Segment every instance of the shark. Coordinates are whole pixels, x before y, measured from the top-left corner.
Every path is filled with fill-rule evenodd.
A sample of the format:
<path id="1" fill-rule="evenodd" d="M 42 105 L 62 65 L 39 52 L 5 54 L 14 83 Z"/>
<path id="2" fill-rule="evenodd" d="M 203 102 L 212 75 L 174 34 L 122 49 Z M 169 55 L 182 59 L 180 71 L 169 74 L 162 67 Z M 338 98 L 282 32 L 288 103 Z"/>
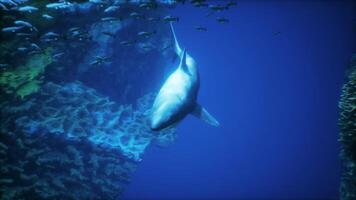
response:
<path id="1" fill-rule="evenodd" d="M 192 56 L 184 49 L 181 48 L 178 42 L 172 22 L 170 26 L 174 41 L 174 51 L 180 61 L 176 68 L 168 77 L 163 84 L 154 100 L 151 110 L 149 120 L 150 118 L 150 127 L 153 132 L 175 127 L 180 122 L 189 114 L 194 116 L 213 126 L 219 126 L 219 122 L 204 108 L 197 102 L 200 85 L 200 78 L 196 62 Z"/>

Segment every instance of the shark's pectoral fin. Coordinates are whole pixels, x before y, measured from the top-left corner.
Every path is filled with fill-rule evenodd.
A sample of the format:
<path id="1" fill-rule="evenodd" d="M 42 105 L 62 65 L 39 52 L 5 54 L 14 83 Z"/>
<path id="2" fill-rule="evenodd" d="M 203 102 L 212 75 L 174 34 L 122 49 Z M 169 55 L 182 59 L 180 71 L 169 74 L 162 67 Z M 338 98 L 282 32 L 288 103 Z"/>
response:
<path id="1" fill-rule="evenodd" d="M 220 125 L 218 121 L 211 115 L 201 106 L 198 104 L 197 103 L 195 108 L 191 113 L 191 114 L 207 123 L 213 126 L 217 126 L 216 127 Z"/>

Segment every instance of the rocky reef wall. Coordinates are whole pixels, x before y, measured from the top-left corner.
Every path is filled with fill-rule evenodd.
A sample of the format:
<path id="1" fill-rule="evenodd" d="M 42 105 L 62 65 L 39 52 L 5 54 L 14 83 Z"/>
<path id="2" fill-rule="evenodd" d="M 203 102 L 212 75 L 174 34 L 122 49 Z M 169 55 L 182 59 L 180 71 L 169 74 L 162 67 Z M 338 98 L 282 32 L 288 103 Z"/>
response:
<path id="1" fill-rule="evenodd" d="M 342 89 L 342 93 L 339 105 L 340 111 L 339 124 L 340 130 L 339 141 L 341 144 L 341 151 L 340 155 L 343 163 L 343 169 L 341 178 L 340 193 L 340 199 L 345 200 L 352 200 L 356 199 L 356 56 L 354 56 L 351 64 L 351 68 L 349 73 L 347 82 L 344 85 Z"/>
<path id="2" fill-rule="evenodd" d="M 147 123 L 147 113 L 152 102 L 153 95 L 149 94 L 139 99 L 135 105 L 119 105 L 79 82 L 60 85 L 49 82 L 43 86 L 38 94 L 34 95 L 25 102 L 1 102 L 1 116 L 2 121 L 0 147 L 0 191 L 1 199 L 49 199 L 117 199 L 120 195 L 131 174 L 142 159 L 142 155 L 148 145 L 155 141 L 160 145 L 172 142 L 175 138 L 174 129 L 164 133 L 154 133 L 149 130 Z"/>
<path id="3" fill-rule="evenodd" d="M 173 47 L 173 42 L 168 23 L 158 19 L 166 13 L 165 6 L 170 5 L 172 1 L 155 1 L 154 5 L 146 1 L 96 1 L 79 1 L 70 3 L 63 1 L 1 1 L 0 18 L 0 86 L 0 199 L 101 199 L 105 200 L 118 199 L 129 181 L 131 175 L 141 160 L 146 148 L 153 144 L 165 146 L 173 142 L 176 136 L 174 129 L 157 132 L 150 132 L 147 118 L 156 90 L 165 77 L 166 72 L 171 70 L 172 63 L 177 62 Z M 119 9 L 119 12 L 106 12 L 109 7 Z M 20 9 L 32 9 L 32 12 L 24 12 Z M 56 4 L 57 9 L 49 9 Z M 15 31 L 6 31 L 13 27 Z"/>

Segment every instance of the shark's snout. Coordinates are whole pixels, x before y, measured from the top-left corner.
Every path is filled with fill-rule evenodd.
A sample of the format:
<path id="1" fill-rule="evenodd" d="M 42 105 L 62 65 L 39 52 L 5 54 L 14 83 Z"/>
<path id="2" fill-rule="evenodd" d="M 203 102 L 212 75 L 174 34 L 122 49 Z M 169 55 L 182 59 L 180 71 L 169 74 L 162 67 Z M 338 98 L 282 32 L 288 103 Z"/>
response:
<path id="1" fill-rule="evenodd" d="M 150 123 L 150 129 L 154 131 L 156 131 L 160 130 L 161 125 L 161 121 L 157 116 L 153 115 L 151 118 Z"/>
<path id="2" fill-rule="evenodd" d="M 154 131 L 155 131 L 159 130 L 158 126 L 159 128 L 158 124 L 151 121 L 150 125 L 150 129 Z"/>

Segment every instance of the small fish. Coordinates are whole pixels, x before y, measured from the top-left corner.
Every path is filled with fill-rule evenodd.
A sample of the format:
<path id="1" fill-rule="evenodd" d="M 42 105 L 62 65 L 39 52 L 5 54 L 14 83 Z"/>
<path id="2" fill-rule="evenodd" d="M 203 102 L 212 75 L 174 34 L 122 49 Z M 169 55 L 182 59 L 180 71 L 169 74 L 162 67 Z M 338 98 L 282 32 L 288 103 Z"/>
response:
<path id="1" fill-rule="evenodd" d="M 76 30 L 76 31 L 67 32 L 69 33 L 65 36 L 70 36 L 74 38 L 79 37 L 83 34 L 84 34 L 86 33 L 82 33 L 80 30 Z"/>
<path id="2" fill-rule="evenodd" d="M 18 47 L 17 49 L 18 51 L 23 52 L 27 50 L 27 48 L 25 47 Z"/>
<path id="3" fill-rule="evenodd" d="M 116 36 L 115 33 L 109 32 L 102 31 L 104 32 L 101 32 L 105 35 L 109 36 L 113 38 L 117 37 Z"/>
<path id="4" fill-rule="evenodd" d="M 115 12 L 121 7 L 119 6 L 110 6 L 103 11 L 106 13 L 110 13 Z"/>
<path id="5" fill-rule="evenodd" d="M 13 22 L 15 23 L 13 24 L 25 27 L 30 27 L 28 28 L 33 27 L 31 23 L 25 21 L 19 20 L 17 20 Z"/>
<path id="6" fill-rule="evenodd" d="M 132 41 L 121 41 L 120 44 L 124 46 L 128 46 L 136 43 L 138 41 L 134 40 Z"/>
<path id="7" fill-rule="evenodd" d="M 57 53 L 52 56 L 53 59 L 57 59 L 64 55 L 64 52 L 59 52 L 61 53 Z"/>
<path id="8" fill-rule="evenodd" d="M 30 29 L 32 31 L 34 31 L 39 32 L 37 31 L 39 30 L 30 23 L 25 21 L 19 20 L 17 20 L 13 23 L 16 25 L 26 27 Z"/>
<path id="9" fill-rule="evenodd" d="M 151 44 L 145 44 L 147 43 L 141 45 L 141 47 L 142 49 L 149 50 L 154 48 L 155 47 Z"/>
<path id="10" fill-rule="evenodd" d="M 94 4 L 106 4 L 109 3 L 104 0 L 90 0 L 88 1 Z"/>
<path id="11" fill-rule="evenodd" d="M 69 8 L 73 6 L 70 2 L 64 1 L 66 2 L 52 3 L 48 4 L 47 3 L 46 8 L 51 9 L 60 10 Z"/>
<path id="12" fill-rule="evenodd" d="M 80 27 L 71 27 L 73 28 L 69 28 L 68 31 L 68 32 L 72 32 L 80 30 Z"/>
<path id="13" fill-rule="evenodd" d="M 6 27 L 2 29 L 2 32 L 12 32 L 13 33 L 17 31 L 22 29 L 24 27 L 20 26 L 22 27 L 16 26 L 12 26 L 14 27 Z"/>
<path id="14" fill-rule="evenodd" d="M 45 42 L 49 42 L 56 41 L 60 38 L 60 35 L 56 33 L 52 32 L 47 32 L 46 34 L 42 35 L 41 40 Z"/>
<path id="15" fill-rule="evenodd" d="M 99 65 L 99 61 L 95 60 L 90 63 L 88 64 L 93 65 Z"/>
<path id="16" fill-rule="evenodd" d="M 226 10 L 229 8 L 225 5 L 226 6 L 218 5 L 209 5 L 209 8 L 214 11 L 221 11 Z"/>
<path id="17" fill-rule="evenodd" d="M 110 58 L 106 56 L 95 56 L 94 58 L 98 60 L 107 60 Z"/>
<path id="18" fill-rule="evenodd" d="M 85 41 L 92 40 L 92 38 L 88 32 L 77 32 L 71 36 L 75 37 L 74 38 L 80 41 Z"/>
<path id="19" fill-rule="evenodd" d="M 76 31 L 71 31 L 70 34 L 72 37 L 76 37 L 82 35 L 80 34 L 84 34 L 79 30 L 74 30 Z"/>
<path id="20" fill-rule="evenodd" d="M 46 32 L 48 33 L 44 34 L 44 37 L 59 37 L 60 35 L 56 33 L 52 32 Z"/>
<path id="21" fill-rule="evenodd" d="M 195 29 L 199 31 L 206 32 L 207 30 L 207 28 L 205 27 L 200 26 L 196 26 Z"/>
<path id="22" fill-rule="evenodd" d="M 151 9 L 157 8 L 157 4 L 155 4 L 151 2 L 146 2 L 139 4 L 139 6 L 140 8 Z"/>
<path id="23" fill-rule="evenodd" d="M 0 3 L 0 7 L 1 9 L 0 10 L 7 11 L 9 10 L 4 4 Z"/>
<path id="24" fill-rule="evenodd" d="M 68 31 L 68 35 L 66 35 L 72 37 L 72 39 L 76 39 L 80 41 L 86 40 L 90 40 L 91 38 L 88 32 L 88 31 L 81 30 L 79 27 L 73 27 L 75 28 L 70 28 Z"/>
<path id="25" fill-rule="evenodd" d="M 196 2 L 192 4 L 194 5 L 192 6 L 199 7 L 208 7 L 208 4 L 203 2 Z"/>
<path id="26" fill-rule="evenodd" d="M 136 12 L 132 12 L 131 14 L 130 12 L 130 17 L 137 19 L 141 19 L 145 18 L 144 15 L 140 14 Z"/>
<path id="27" fill-rule="evenodd" d="M 30 46 L 35 49 L 37 50 L 41 50 L 41 49 L 37 44 L 33 43 L 32 42 Z"/>
<path id="28" fill-rule="evenodd" d="M 42 16 L 44 19 L 51 20 L 53 19 L 53 17 L 47 14 L 42 14 Z"/>
<path id="29" fill-rule="evenodd" d="M 42 51 L 37 50 L 33 50 L 29 52 L 28 51 L 28 55 L 38 54 Z"/>
<path id="30" fill-rule="evenodd" d="M 159 17 L 150 17 L 146 19 L 149 21 L 156 21 L 157 22 L 161 20 Z"/>
<path id="31" fill-rule="evenodd" d="M 90 63 L 90 65 L 101 65 L 105 63 L 107 63 L 110 58 L 105 56 L 95 56 L 95 60 Z"/>
<path id="32" fill-rule="evenodd" d="M 220 17 L 216 18 L 216 21 L 220 23 L 225 23 L 229 22 L 229 20 L 223 17 Z"/>
<path id="33" fill-rule="evenodd" d="M 121 21 L 121 19 L 116 17 L 105 17 L 101 18 L 101 21 Z"/>
<path id="34" fill-rule="evenodd" d="M 191 0 L 190 3 L 194 5 L 195 4 L 201 4 L 206 3 L 206 0 Z"/>
<path id="35" fill-rule="evenodd" d="M 122 0 L 113 0 L 111 5 L 121 5 L 122 4 Z"/>
<path id="36" fill-rule="evenodd" d="M 18 6 L 18 4 L 11 0 L 0 0 L 1 3 L 5 5 L 14 6 L 14 7 Z"/>
<path id="37" fill-rule="evenodd" d="M 169 22 L 178 22 L 179 20 L 179 18 L 178 17 L 174 17 L 169 15 L 167 17 L 166 15 L 163 19 L 164 21 Z"/>
<path id="38" fill-rule="evenodd" d="M 39 10 L 37 7 L 29 6 L 21 6 L 23 7 L 19 7 L 17 10 L 21 12 L 26 12 L 30 13 L 35 12 Z"/>
<path id="39" fill-rule="evenodd" d="M 141 37 L 146 37 L 147 38 L 157 33 L 155 32 L 157 31 L 145 32 L 147 31 L 142 31 L 137 34 L 137 35 Z"/>

